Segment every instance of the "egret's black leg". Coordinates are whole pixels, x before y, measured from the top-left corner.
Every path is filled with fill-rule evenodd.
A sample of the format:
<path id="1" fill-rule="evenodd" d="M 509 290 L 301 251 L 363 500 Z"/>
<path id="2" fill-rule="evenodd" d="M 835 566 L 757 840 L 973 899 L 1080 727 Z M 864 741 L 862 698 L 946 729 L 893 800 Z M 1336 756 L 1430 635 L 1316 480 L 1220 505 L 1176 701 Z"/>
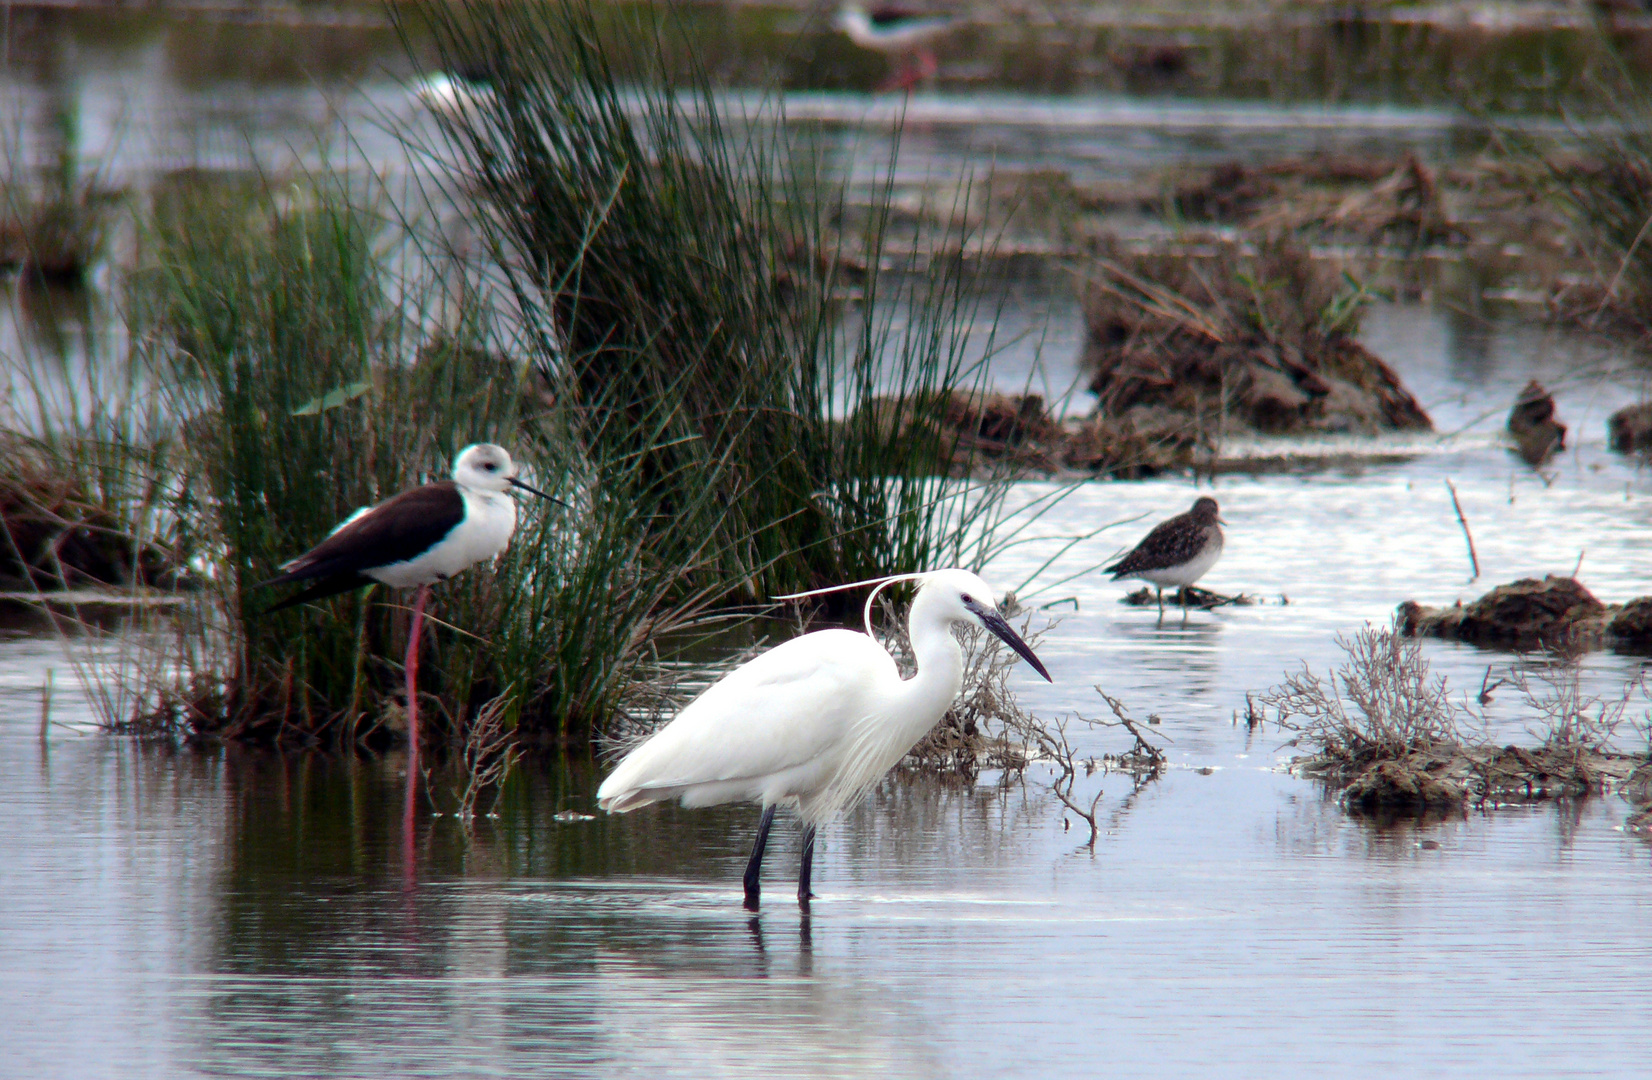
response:
<path id="1" fill-rule="evenodd" d="M 750 911 L 757 911 L 759 904 L 760 882 L 760 872 L 769 833 L 775 813 L 775 805 L 771 804 L 764 809 L 757 834 L 743 879 L 744 887 L 744 907 Z"/>
<path id="2" fill-rule="evenodd" d="M 798 895 L 799 903 L 806 908 L 813 895 L 811 891 L 812 861 L 814 852 L 816 831 L 814 826 L 810 825 L 805 827 L 798 887 Z"/>

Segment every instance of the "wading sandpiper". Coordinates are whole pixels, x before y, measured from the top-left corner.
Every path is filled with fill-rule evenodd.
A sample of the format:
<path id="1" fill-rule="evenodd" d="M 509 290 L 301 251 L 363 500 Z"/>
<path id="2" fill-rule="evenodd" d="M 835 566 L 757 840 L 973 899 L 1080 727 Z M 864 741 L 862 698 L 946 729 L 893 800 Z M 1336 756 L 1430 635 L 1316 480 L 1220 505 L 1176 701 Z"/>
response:
<path id="1" fill-rule="evenodd" d="M 1104 568 L 1114 579 L 1135 578 L 1147 581 L 1157 589 L 1160 616 L 1163 612 L 1162 589 L 1167 586 L 1189 587 L 1213 567 L 1222 553 L 1224 541 L 1218 504 L 1214 498 L 1200 497 L 1190 510 L 1160 523 L 1133 549 L 1118 561 Z"/>

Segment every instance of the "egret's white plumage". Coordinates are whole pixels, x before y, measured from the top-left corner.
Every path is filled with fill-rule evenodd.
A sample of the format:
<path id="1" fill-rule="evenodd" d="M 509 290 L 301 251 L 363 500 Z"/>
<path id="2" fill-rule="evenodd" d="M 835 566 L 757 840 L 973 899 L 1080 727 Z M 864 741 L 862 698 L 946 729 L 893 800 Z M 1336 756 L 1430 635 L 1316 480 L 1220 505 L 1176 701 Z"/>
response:
<path id="1" fill-rule="evenodd" d="M 599 806 L 616 813 L 674 797 L 690 808 L 747 800 L 764 806 L 795 805 L 809 832 L 858 800 L 938 722 L 957 696 L 962 681 L 963 654 L 950 626 L 956 623 L 982 624 L 1006 641 L 1048 678 L 1043 668 L 995 608 L 991 586 L 963 569 L 924 574 L 909 615 L 909 636 L 917 664 L 917 674 L 903 681 L 892 656 L 868 634 L 838 629 L 809 633 L 761 654 L 713 684 L 656 734 L 630 752 L 598 789 Z M 761 858 L 761 836 L 753 862 Z"/>

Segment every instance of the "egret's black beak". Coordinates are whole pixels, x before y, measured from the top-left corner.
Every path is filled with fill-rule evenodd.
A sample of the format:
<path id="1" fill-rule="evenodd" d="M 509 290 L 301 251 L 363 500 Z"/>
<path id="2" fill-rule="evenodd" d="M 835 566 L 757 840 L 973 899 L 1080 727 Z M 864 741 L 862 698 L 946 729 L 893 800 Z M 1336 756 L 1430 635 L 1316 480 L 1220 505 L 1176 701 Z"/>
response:
<path id="1" fill-rule="evenodd" d="M 563 507 L 568 507 L 566 503 L 537 489 L 514 477 L 508 477 L 507 482 L 511 485 L 539 496 Z"/>
<path id="2" fill-rule="evenodd" d="M 997 610 L 973 601 L 966 601 L 966 606 L 981 622 L 986 628 L 1011 648 L 1048 681 L 1054 682 L 1046 669 L 1023 639 L 1012 629 L 1004 618 Z"/>

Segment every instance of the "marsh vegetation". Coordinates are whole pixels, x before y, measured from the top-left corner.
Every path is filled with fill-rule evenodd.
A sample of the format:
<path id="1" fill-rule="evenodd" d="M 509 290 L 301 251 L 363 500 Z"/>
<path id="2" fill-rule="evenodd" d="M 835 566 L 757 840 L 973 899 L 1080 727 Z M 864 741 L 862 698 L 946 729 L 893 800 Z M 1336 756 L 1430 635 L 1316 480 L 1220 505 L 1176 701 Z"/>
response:
<path id="1" fill-rule="evenodd" d="M 845 195 L 781 115 L 727 105 L 701 71 L 680 78 L 663 57 L 685 28 L 669 19 L 601 27 L 583 2 L 427 7 L 419 13 L 446 67 L 485 65 L 486 92 L 401 133 L 419 184 L 398 191 L 351 167 L 158 192 L 134 212 L 135 254 L 118 270 L 124 338 L 99 359 L 124 385 L 96 385 L 70 408 L 54 408 L 55 380 L 38 378 L 10 437 L 33 468 L 7 485 L 13 566 L 38 589 L 84 584 L 175 593 L 184 609 L 138 617 L 142 656 L 112 676 L 130 684 L 107 724 L 197 738 L 379 746 L 404 729 L 398 671 L 408 616 L 398 596 L 380 588 L 268 615 L 274 596 L 251 589 L 352 512 L 445 471 L 456 450 L 473 441 L 501 442 L 529 466 L 534 482 L 569 504 L 528 507 L 508 555 L 440 589 L 424 687 L 440 744 L 461 747 L 473 777 L 504 761 L 500 730 L 523 742 L 583 748 L 614 721 L 668 705 L 672 657 L 777 593 L 925 567 L 981 564 L 1005 541 L 1007 474 L 955 476 L 944 415 L 954 399 L 979 393 L 990 349 L 968 344 L 985 311 L 977 272 L 957 261 L 843 278 L 836 231 Z M 886 195 L 863 220 L 858 246 L 894 256 Z M 479 241 L 460 251 L 442 225 L 457 216 L 478 224 Z"/>
<path id="2" fill-rule="evenodd" d="M 1630 682 L 1608 699 L 1582 690 L 1574 657 L 1558 654 L 1518 654 L 1494 681 L 1490 665 L 1476 698 L 1452 691 L 1444 678 L 1432 674 L 1418 642 L 1391 628 L 1368 627 L 1336 641 L 1347 659 L 1324 677 L 1304 667 L 1257 697 L 1259 721 L 1275 709 L 1274 722 L 1307 752 L 1295 765 L 1304 774 L 1325 780 L 1349 807 L 1361 812 L 1461 808 L 1531 800 L 1584 797 L 1619 787 L 1652 759 L 1652 702 L 1642 676 Z M 1521 697 L 1537 746 L 1495 745 L 1485 737 L 1486 724 L 1480 712 L 1502 686 Z"/>

